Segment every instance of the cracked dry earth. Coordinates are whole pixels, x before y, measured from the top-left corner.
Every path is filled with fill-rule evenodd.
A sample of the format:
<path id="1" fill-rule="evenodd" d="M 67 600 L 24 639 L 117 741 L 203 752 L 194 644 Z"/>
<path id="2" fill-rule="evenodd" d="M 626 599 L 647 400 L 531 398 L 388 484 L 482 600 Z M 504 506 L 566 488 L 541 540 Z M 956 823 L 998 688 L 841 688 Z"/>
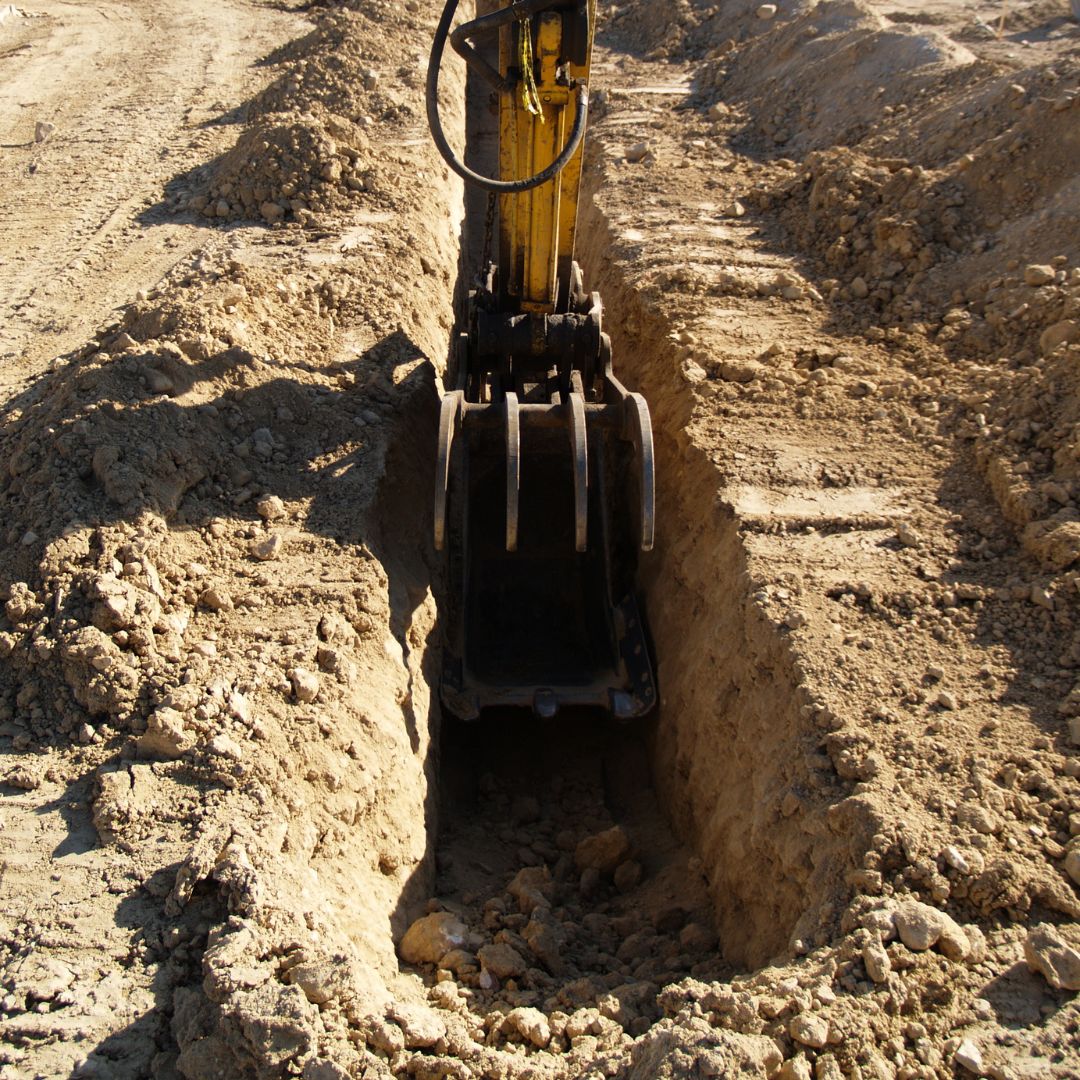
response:
<path id="1" fill-rule="evenodd" d="M 440 568 L 427 543 L 435 419 L 459 284 L 471 272 L 463 193 L 432 150 L 423 119 L 422 80 L 439 3 L 64 4 L 0 8 L 0 116 L 5 225 L 0 241 L 0 353 L 5 391 L 0 444 L 0 1077 L 455 1077 L 1067 1078 L 1080 1074 L 1080 428 L 1080 122 L 1080 30 L 1068 0 L 777 0 L 601 3 L 578 254 L 607 308 L 618 374 L 650 400 L 659 454 L 659 544 L 641 569 L 663 700 L 656 716 L 637 728 L 578 713 L 546 725 L 504 713 L 461 728 L 437 711 Z M 464 137 L 464 77 L 455 62 L 444 72 L 445 120 L 458 146 Z"/>

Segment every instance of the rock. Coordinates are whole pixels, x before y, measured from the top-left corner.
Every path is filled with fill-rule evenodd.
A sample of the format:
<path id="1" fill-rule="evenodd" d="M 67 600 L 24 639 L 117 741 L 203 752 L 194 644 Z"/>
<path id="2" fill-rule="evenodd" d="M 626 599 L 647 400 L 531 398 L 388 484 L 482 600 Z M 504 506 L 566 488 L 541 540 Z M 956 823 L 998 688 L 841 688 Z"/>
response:
<path id="1" fill-rule="evenodd" d="M 958 708 L 958 703 L 955 695 L 950 692 L 944 690 L 939 692 L 934 702 L 941 708 L 948 711 L 954 711 Z"/>
<path id="2" fill-rule="evenodd" d="M 1041 924 L 1030 929 L 1024 943 L 1024 955 L 1030 970 L 1041 974 L 1054 989 L 1080 990 L 1080 951 L 1067 942 L 1057 929 L 1049 924 Z"/>
<path id="3" fill-rule="evenodd" d="M 437 912 L 425 916 L 412 923 L 400 943 L 399 954 L 407 963 L 438 963 L 451 952 L 461 950 L 468 938 L 467 927 L 451 912 Z M 452 965 L 444 963 L 446 967 L 455 970 Z"/>
<path id="4" fill-rule="evenodd" d="M 740 218 L 746 215 L 746 209 L 744 204 L 738 199 L 733 199 L 730 203 L 726 204 L 723 210 L 723 214 L 728 217 L 735 218 Z"/>
<path id="5" fill-rule="evenodd" d="M 640 881 L 642 877 L 642 865 L 638 862 L 631 859 L 620 864 L 616 869 L 613 876 L 615 886 L 621 892 L 627 892 L 634 888 Z"/>
<path id="6" fill-rule="evenodd" d="M 981 1050 L 972 1039 L 965 1039 L 955 1051 L 953 1060 L 958 1065 L 977 1076 L 981 1076 L 985 1073 Z"/>
<path id="7" fill-rule="evenodd" d="M 690 922 L 683 927 L 679 934 L 679 941 L 681 946 L 685 951 L 698 958 L 703 954 L 710 952 L 716 948 L 718 943 L 717 933 L 710 927 L 700 922 Z"/>
<path id="8" fill-rule="evenodd" d="M 775 1076 L 775 1080 L 813 1080 L 813 1075 L 810 1063 L 805 1057 L 801 1055 L 787 1060 Z"/>
<path id="9" fill-rule="evenodd" d="M 924 951 L 934 946 L 940 938 L 945 928 L 946 920 L 953 922 L 947 915 L 937 909 L 917 901 L 907 901 L 900 905 L 895 914 L 895 922 L 898 934 L 903 944 L 914 951 Z"/>
<path id="10" fill-rule="evenodd" d="M 749 383 L 763 376 L 767 372 L 766 366 L 755 360 L 725 360 L 719 365 L 718 372 L 725 381 L 743 383 Z"/>
<path id="11" fill-rule="evenodd" d="M 850 282 L 850 289 L 852 296 L 858 299 L 862 299 L 867 297 L 869 293 L 869 288 L 865 279 L 861 276 L 857 276 Z"/>
<path id="12" fill-rule="evenodd" d="M 1048 355 L 1064 344 L 1069 344 L 1080 340 L 1080 320 L 1068 319 L 1057 322 L 1046 328 L 1042 333 L 1039 340 L 1040 349 L 1043 355 Z"/>
<path id="13" fill-rule="evenodd" d="M 501 980 L 519 977 L 527 972 L 528 966 L 523 958 L 513 947 L 503 943 L 494 943 L 482 947 L 477 954 L 483 969 Z"/>
<path id="14" fill-rule="evenodd" d="M 227 592 L 216 587 L 210 587 L 203 591 L 199 598 L 200 605 L 211 611 L 217 612 L 233 610 L 233 603 Z"/>
<path id="15" fill-rule="evenodd" d="M 256 511 L 264 521 L 272 521 L 277 520 L 285 516 L 287 511 L 282 499 L 276 495 L 270 495 L 259 500 L 256 505 Z"/>
<path id="16" fill-rule="evenodd" d="M 637 163 L 642 161 L 651 155 L 651 150 L 649 144 L 643 141 L 635 144 L 625 150 L 625 159 L 631 163 Z"/>
<path id="17" fill-rule="evenodd" d="M 174 380 L 166 373 L 156 368 L 148 368 L 144 374 L 148 389 L 152 394 L 172 395 L 176 388 Z"/>
<path id="18" fill-rule="evenodd" d="M 727 117 L 730 113 L 730 107 L 724 102 L 719 101 L 710 106 L 708 113 L 709 119 L 718 120 Z"/>
<path id="19" fill-rule="evenodd" d="M 1054 571 L 1065 570 L 1080 558 L 1080 521 L 1049 519 L 1028 523 L 1022 534 L 1022 542 L 1026 551 L 1041 561 L 1045 568 Z"/>
<path id="20" fill-rule="evenodd" d="M 425 1005 L 396 1002 L 390 1007 L 388 1017 L 397 1023 L 403 1034 L 406 1049 L 422 1049 L 432 1047 L 446 1036 L 446 1025 L 434 1010 Z"/>
<path id="21" fill-rule="evenodd" d="M 260 204 L 260 212 L 264 220 L 271 225 L 281 221 L 285 215 L 285 211 L 282 206 L 275 202 L 267 201 Z"/>
<path id="22" fill-rule="evenodd" d="M 277 558 L 283 543 L 282 537 L 278 534 L 274 534 L 261 540 L 253 541 L 249 549 L 251 554 L 260 561 L 269 561 Z"/>
<path id="23" fill-rule="evenodd" d="M 241 746 L 227 734 L 220 733 L 211 739 L 207 748 L 214 754 L 237 762 L 243 758 L 243 751 Z"/>
<path id="24" fill-rule="evenodd" d="M 38 144 L 43 143 L 54 133 L 56 129 L 55 125 L 49 122 L 41 121 L 35 122 L 34 138 L 34 142 Z"/>
<path id="25" fill-rule="evenodd" d="M 1075 884 L 1080 885 L 1080 847 L 1073 847 L 1066 853 L 1063 865 L 1064 869 L 1067 874 Z M 1080 732 L 1072 731 L 1072 742 L 1077 743 L 1076 735 Z M 1073 722 L 1080 722 L 1080 721 L 1080 717 L 1073 718 Z M 1076 724 L 1080 728 L 1080 723 Z"/>
<path id="26" fill-rule="evenodd" d="M 506 1027 L 516 1032 L 539 1049 L 545 1049 L 551 1041 L 551 1030 L 546 1016 L 536 1008 L 524 1007 L 519 1007 L 511 1010 L 507 1015 L 504 1022 Z"/>
<path id="27" fill-rule="evenodd" d="M 1038 287 L 1050 284 L 1055 280 L 1055 272 L 1052 266 L 1041 264 L 1030 264 L 1024 268 L 1024 281 L 1027 286 Z"/>
<path id="28" fill-rule="evenodd" d="M 913 548 L 918 546 L 921 541 L 920 535 L 907 524 L 901 524 L 896 531 L 896 537 L 903 546 Z"/>
<path id="29" fill-rule="evenodd" d="M 136 743 L 138 756 L 142 758 L 157 758 L 167 760 L 176 760 L 194 745 L 194 740 L 185 732 L 183 715 L 174 709 L 167 707 L 161 707 L 148 716 L 146 730 L 139 736 Z"/>
<path id="30" fill-rule="evenodd" d="M 756 16 L 763 21 L 768 21 L 772 19 L 776 16 L 778 8 L 776 4 L 767 3 L 759 6 L 756 10 Z"/>
<path id="31" fill-rule="evenodd" d="M 875 983 L 882 983 L 887 982 L 891 970 L 891 962 L 886 949 L 879 940 L 872 940 L 865 945 L 862 951 L 862 957 L 868 974 Z"/>
<path id="32" fill-rule="evenodd" d="M 602 874 L 610 874 L 630 855 L 631 849 L 630 839 L 625 829 L 620 825 L 585 838 L 577 846 L 575 853 L 575 863 L 579 871 L 594 869 Z"/>
<path id="33" fill-rule="evenodd" d="M 793 1018 L 789 1025 L 789 1035 L 798 1042 L 815 1049 L 820 1049 L 827 1044 L 829 1032 L 828 1022 L 822 1017 L 813 1013 L 801 1013 Z"/>
<path id="34" fill-rule="evenodd" d="M 550 872 L 546 866 L 540 867 L 526 867 L 520 870 L 506 889 L 518 903 L 519 910 L 524 914 L 531 914 L 537 907 L 549 907 L 554 886 Z"/>
<path id="35" fill-rule="evenodd" d="M 288 672 L 288 676 L 293 687 L 294 694 L 298 701 L 305 703 L 314 702 L 318 697 L 320 690 L 320 681 L 318 675 L 301 667 L 295 667 Z"/>
<path id="36" fill-rule="evenodd" d="M 565 934 L 560 923 L 551 917 L 546 909 L 540 909 L 522 931 L 522 935 L 534 956 L 553 974 L 558 975 L 564 971 L 565 965 L 562 959 L 562 951 L 565 944 Z"/>

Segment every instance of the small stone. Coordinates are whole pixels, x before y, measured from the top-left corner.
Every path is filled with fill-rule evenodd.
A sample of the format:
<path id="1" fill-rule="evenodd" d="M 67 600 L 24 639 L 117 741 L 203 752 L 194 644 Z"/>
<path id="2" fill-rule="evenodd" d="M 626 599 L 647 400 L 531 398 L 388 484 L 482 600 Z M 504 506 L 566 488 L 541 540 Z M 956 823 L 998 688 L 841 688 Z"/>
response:
<path id="1" fill-rule="evenodd" d="M 194 740 L 186 733 L 182 713 L 172 708 L 164 706 L 151 713 L 147 720 L 147 728 L 137 739 L 137 753 L 140 758 L 157 758 L 167 760 L 175 760 L 194 745 Z"/>
<path id="2" fill-rule="evenodd" d="M 640 881 L 642 877 L 642 867 L 640 863 L 634 860 L 629 860 L 620 864 L 616 869 L 613 876 L 615 886 L 619 891 L 624 893 L 633 889 Z"/>
<path id="3" fill-rule="evenodd" d="M 550 872 L 546 866 L 526 867 L 520 870 L 506 889 L 517 902 L 521 913 L 530 914 L 539 907 L 550 907 L 552 893 L 554 886 Z"/>
<path id="4" fill-rule="evenodd" d="M 917 901 L 910 901 L 901 905 L 895 914 L 895 921 L 899 937 L 906 946 L 915 951 L 924 951 L 932 947 L 941 936 L 943 915 L 936 909 Z"/>
<path id="5" fill-rule="evenodd" d="M 298 701 L 305 703 L 310 703 L 316 700 L 320 691 L 320 681 L 318 675 L 301 667 L 295 667 L 288 672 L 288 677 L 292 684 L 294 693 Z"/>
<path id="6" fill-rule="evenodd" d="M 278 533 L 264 539 L 253 542 L 249 550 L 254 557 L 261 561 L 268 561 L 276 559 L 281 549 L 283 543 L 282 538 Z"/>
<path id="7" fill-rule="evenodd" d="M 777 4 L 767 3 L 759 6 L 756 10 L 756 16 L 763 21 L 768 21 L 772 19 L 776 16 L 778 9 Z"/>
<path id="8" fill-rule="evenodd" d="M 523 958 L 512 946 L 502 943 L 494 943 L 482 947 L 477 954 L 483 969 L 493 975 L 500 980 L 519 977 L 526 973 L 528 966 Z"/>
<path id="9" fill-rule="evenodd" d="M 277 520 L 285 516 L 287 512 L 282 499 L 276 495 L 270 495 L 259 500 L 256 505 L 256 511 L 264 521 L 272 521 Z"/>
<path id="10" fill-rule="evenodd" d="M 727 117 L 730 113 L 730 108 L 726 103 L 718 101 L 711 106 L 708 111 L 709 118 L 715 120 L 719 120 Z"/>
<path id="11" fill-rule="evenodd" d="M 44 143 L 56 130 L 55 125 L 49 122 L 43 121 L 38 121 L 35 123 L 34 142 L 38 144 Z"/>
<path id="12" fill-rule="evenodd" d="M 1053 324 L 1045 329 L 1040 336 L 1039 342 L 1042 355 L 1048 355 L 1064 344 L 1080 341 L 1080 320 L 1072 319 L 1066 319 Z"/>
<path id="13" fill-rule="evenodd" d="M 504 1022 L 507 1027 L 516 1032 L 539 1049 L 545 1049 L 551 1041 L 551 1029 L 546 1016 L 536 1008 L 519 1007 L 511 1010 L 507 1015 Z"/>
<path id="14" fill-rule="evenodd" d="M 973 1040 L 965 1039 L 954 1053 L 954 1062 L 961 1067 L 977 1076 L 983 1076 L 984 1066 L 981 1052 L 979 1047 Z"/>
<path id="15" fill-rule="evenodd" d="M 891 970 L 891 961 L 887 951 L 880 940 L 872 940 L 863 948 L 862 957 L 868 974 L 875 983 L 882 983 L 887 982 Z"/>
<path id="16" fill-rule="evenodd" d="M 211 611 L 218 612 L 231 610 L 233 606 L 231 599 L 227 593 L 215 587 L 211 587 L 203 591 L 199 598 L 199 604 Z"/>
<path id="17" fill-rule="evenodd" d="M 901 544 L 906 547 L 917 547 L 921 541 L 919 534 L 906 523 L 898 526 L 896 530 L 896 537 Z"/>
<path id="18" fill-rule="evenodd" d="M 1080 990 L 1080 952 L 1063 938 L 1057 929 L 1049 924 L 1041 924 L 1030 929 L 1024 943 L 1025 958 L 1030 971 L 1041 973 L 1051 987 L 1057 989 Z"/>
<path id="19" fill-rule="evenodd" d="M 261 204 L 260 208 L 260 212 L 264 220 L 270 225 L 280 222 L 285 217 L 285 210 L 277 202 L 266 201 Z"/>
<path id="20" fill-rule="evenodd" d="M 212 738 L 208 745 L 209 750 L 215 755 L 237 761 L 241 760 L 243 756 L 243 751 L 240 745 L 227 734 L 221 733 Z"/>
<path id="21" fill-rule="evenodd" d="M 858 299 L 862 299 L 867 297 L 869 293 L 869 288 L 865 279 L 860 276 L 856 276 L 852 281 L 850 285 L 851 294 Z"/>
<path id="22" fill-rule="evenodd" d="M 467 927 L 451 912 L 436 912 L 414 921 L 400 942 L 399 952 L 403 960 L 411 964 L 444 962 L 441 965 L 456 971 L 457 967 L 443 960 L 452 952 L 461 951 L 468 938 Z M 465 954 L 471 962 L 471 954 Z"/>
<path id="23" fill-rule="evenodd" d="M 401 1027 L 406 1049 L 425 1049 L 433 1046 L 446 1036 L 446 1025 L 433 1009 L 425 1005 L 394 1002 L 389 1011 L 389 1016 Z"/>
<path id="24" fill-rule="evenodd" d="M 1031 602 L 1048 610 L 1054 610 L 1054 600 L 1052 596 L 1046 589 L 1036 585 L 1032 585 L 1030 597 Z"/>
<path id="25" fill-rule="evenodd" d="M 1066 853 L 1063 865 L 1066 873 L 1075 884 L 1080 885 L 1080 847 L 1073 847 Z"/>
<path id="26" fill-rule="evenodd" d="M 166 373 L 156 368 L 147 368 L 144 375 L 149 391 L 154 394 L 171 395 L 176 389 L 174 380 Z"/>
<path id="27" fill-rule="evenodd" d="M 943 690 L 936 697 L 935 702 L 939 707 L 948 711 L 954 711 L 958 707 L 958 703 L 954 694 Z"/>
<path id="28" fill-rule="evenodd" d="M 810 1062 L 801 1054 L 796 1057 L 787 1060 L 775 1075 L 775 1080 L 813 1080 L 813 1074 Z"/>
<path id="29" fill-rule="evenodd" d="M 789 1033 L 797 1042 L 815 1049 L 820 1049 L 828 1043 L 829 1027 L 828 1022 L 821 1016 L 811 1013 L 802 1013 L 792 1019 L 789 1026 Z"/>
<path id="30" fill-rule="evenodd" d="M 579 843 L 575 851 L 575 864 L 580 872 L 592 868 L 603 874 L 610 874 L 630 855 L 631 843 L 628 835 L 621 825 L 612 828 L 586 838 Z"/>
<path id="31" fill-rule="evenodd" d="M 733 218 L 740 218 L 746 215 L 746 209 L 744 204 L 738 199 L 734 199 L 724 207 L 723 212 L 725 216 Z"/>
<path id="32" fill-rule="evenodd" d="M 642 161 L 650 155 L 651 151 L 648 143 L 643 141 L 635 144 L 625 150 L 625 159 L 631 163 L 637 163 Z"/>
<path id="33" fill-rule="evenodd" d="M 1029 264 L 1024 271 L 1024 281 L 1027 286 L 1040 287 L 1053 283 L 1055 279 L 1055 272 L 1052 266 L 1039 264 Z"/>

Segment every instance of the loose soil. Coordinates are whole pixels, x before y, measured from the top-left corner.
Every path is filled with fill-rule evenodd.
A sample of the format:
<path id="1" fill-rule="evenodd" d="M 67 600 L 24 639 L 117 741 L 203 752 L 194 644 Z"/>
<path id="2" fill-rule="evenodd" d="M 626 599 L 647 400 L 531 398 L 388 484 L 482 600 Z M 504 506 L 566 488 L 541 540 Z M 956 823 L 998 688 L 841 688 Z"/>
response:
<path id="1" fill-rule="evenodd" d="M 1080 630 L 1076 364 L 1080 358 L 1080 125 L 1080 32 L 1067 0 L 970 3 L 857 0 L 602 5 L 578 256 L 605 301 L 618 375 L 650 400 L 659 458 L 659 545 L 641 569 L 663 703 L 640 727 L 577 712 L 548 725 L 508 712 L 463 727 L 438 715 L 440 564 L 429 547 L 434 428 L 458 296 L 467 288 L 482 220 L 432 148 L 423 122 L 422 75 L 439 4 L 429 0 L 277 6 L 47 3 L 0 10 L 1 172 L 14 214 L 0 242 L 4 408 L 0 442 L 0 777 L 0 1077 L 502 1077 L 1065 1078 L 1080 1072 Z M 456 146 L 464 140 L 464 76 L 447 61 L 444 116 Z"/>

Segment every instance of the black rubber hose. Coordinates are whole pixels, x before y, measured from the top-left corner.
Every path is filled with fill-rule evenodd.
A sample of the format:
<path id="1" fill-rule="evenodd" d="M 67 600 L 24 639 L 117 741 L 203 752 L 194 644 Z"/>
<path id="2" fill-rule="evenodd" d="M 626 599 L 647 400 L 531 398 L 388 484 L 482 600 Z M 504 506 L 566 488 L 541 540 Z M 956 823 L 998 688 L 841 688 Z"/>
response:
<path id="1" fill-rule="evenodd" d="M 438 103 L 438 84 L 444 49 L 460 0 L 447 0 L 433 41 L 426 81 L 426 107 L 430 131 L 440 153 L 450 168 L 467 182 L 488 191 L 503 194 L 520 193 L 538 187 L 552 179 L 564 169 L 580 146 L 585 131 L 588 109 L 588 87 L 583 81 L 577 84 L 577 102 L 573 128 L 567 143 L 557 158 L 546 168 L 532 177 L 516 180 L 503 181 L 483 176 L 470 169 L 456 157 L 446 138 L 441 122 Z"/>

